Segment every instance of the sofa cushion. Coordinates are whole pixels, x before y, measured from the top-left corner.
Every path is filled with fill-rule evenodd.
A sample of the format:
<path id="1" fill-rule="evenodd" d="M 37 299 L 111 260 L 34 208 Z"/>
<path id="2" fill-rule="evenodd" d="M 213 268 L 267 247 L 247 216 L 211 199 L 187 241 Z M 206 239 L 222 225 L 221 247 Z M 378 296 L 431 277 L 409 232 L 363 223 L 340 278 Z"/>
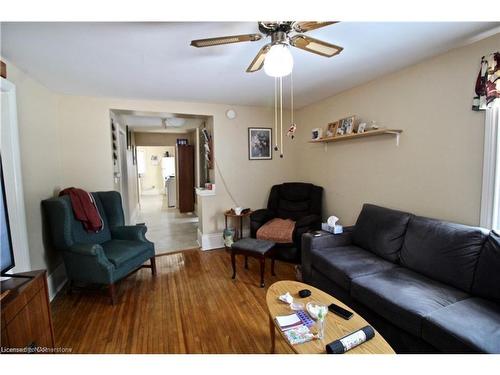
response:
<path id="1" fill-rule="evenodd" d="M 401 264 L 427 276 L 459 288 L 470 293 L 476 266 L 482 246 L 487 237 L 486 232 L 479 228 L 421 217 L 412 217 L 409 223 L 401 253 Z"/>
<path id="2" fill-rule="evenodd" d="M 150 256 L 154 256 L 154 250 L 151 243 L 145 242 L 136 241 L 120 240 L 111 240 L 102 244 L 103 249 L 106 256 L 109 260 L 112 263 L 118 268 L 120 267 L 128 261 L 138 256 L 146 253 L 151 252 Z"/>
<path id="3" fill-rule="evenodd" d="M 291 182 L 293 183 L 284 183 L 280 185 L 274 185 L 271 190 L 268 201 L 268 208 L 276 213 L 277 218 L 290 219 L 296 221 L 302 217 L 313 214 L 321 216 L 322 200 L 322 196 L 323 188 L 307 183 Z"/>
<path id="4" fill-rule="evenodd" d="M 403 267 L 398 267 L 372 275 L 360 277 L 353 279 L 351 285 L 351 294 L 353 298 L 362 303 L 393 324 L 419 337 L 421 336 L 422 319 L 431 313 L 444 307 L 468 297 L 464 292 L 428 278 Z"/>
<path id="5" fill-rule="evenodd" d="M 475 272 L 474 281 L 472 287 L 472 293 L 482 297 L 500 302 L 500 235 L 494 231 L 491 231 L 481 251 Z"/>
<path id="6" fill-rule="evenodd" d="M 397 262 L 399 258 L 399 253 L 402 246 L 408 222 L 411 215 L 407 213 L 377 206 L 365 203 L 355 225 L 352 238 L 353 244 L 370 251 L 392 262 Z"/>
<path id="7" fill-rule="evenodd" d="M 430 343 L 437 348 L 447 353 L 466 353 L 470 352 L 493 353 L 500 353 L 500 305 L 494 303 L 480 298 L 468 298 L 445 307 L 433 312 L 424 319 L 422 327 L 422 338 Z"/>
<path id="8" fill-rule="evenodd" d="M 396 267 L 396 265 L 381 258 L 368 251 L 355 246 L 339 246 L 341 247 L 314 249 L 311 252 L 311 256 L 313 267 L 347 290 L 349 292 L 351 285 L 351 280 L 357 277 L 368 275 L 387 270 Z"/>

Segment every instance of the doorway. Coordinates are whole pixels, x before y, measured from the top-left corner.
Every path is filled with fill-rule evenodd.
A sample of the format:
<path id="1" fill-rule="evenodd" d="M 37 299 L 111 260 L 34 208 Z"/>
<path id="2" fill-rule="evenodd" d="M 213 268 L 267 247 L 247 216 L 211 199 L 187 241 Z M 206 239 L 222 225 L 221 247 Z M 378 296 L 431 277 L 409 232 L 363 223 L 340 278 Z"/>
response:
<path id="1" fill-rule="evenodd" d="M 212 123 L 209 116 L 136 111 L 130 110 L 110 109 L 113 146 L 113 158 L 115 189 L 121 191 L 127 224 L 143 223 L 149 228 L 145 236 L 154 243 L 157 254 L 172 252 L 199 247 L 198 238 L 200 233 L 195 188 L 204 187 L 207 180 L 207 160 L 201 134 L 212 129 Z M 115 130 L 117 141 L 115 145 Z"/>
<path id="2" fill-rule="evenodd" d="M 176 160 L 176 146 L 137 146 L 137 170 L 140 207 L 137 221 L 146 223 L 148 228 L 147 237 L 154 243 L 158 253 L 171 252 L 198 247 L 197 238 L 198 218 L 194 211 L 180 213 L 178 202 Z"/>

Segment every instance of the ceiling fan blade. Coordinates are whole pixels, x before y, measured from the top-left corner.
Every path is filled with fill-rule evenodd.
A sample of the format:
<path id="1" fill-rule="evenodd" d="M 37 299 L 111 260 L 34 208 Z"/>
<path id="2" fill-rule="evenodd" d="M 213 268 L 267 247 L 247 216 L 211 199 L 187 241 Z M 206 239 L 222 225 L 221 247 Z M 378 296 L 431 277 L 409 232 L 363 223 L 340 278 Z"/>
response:
<path id="1" fill-rule="evenodd" d="M 323 56 L 327 57 L 331 57 L 336 55 L 340 53 L 344 48 L 342 47 L 322 41 L 318 39 L 312 38 L 308 36 L 299 34 L 294 36 L 290 38 L 290 44 L 295 47 Z"/>
<path id="2" fill-rule="evenodd" d="M 221 37 L 203 39 L 193 40 L 191 42 L 191 46 L 198 47 L 207 47 L 235 43 L 250 41 L 258 41 L 263 37 L 259 34 L 244 34 L 242 35 L 237 35 Z"/>
<path id="3" fill-rule="evenodd" d="M 295 31 L 300 32 L 305 32 L 331 25 L 340 22 L 338 21 L 321 22 L 313 21 L 296 21 L 298 22 L 294 22 L 292 26 Z"/>
<path id="4" fill-rule="evenodd" d="M 250 73 L 255 72 L 261 69 L 264 63 L 265 57 L 271 46 L 270 44 L 267 44 L 259 50 L 258 54 L 255 57 L 247 69 L 246 72 Z"/>

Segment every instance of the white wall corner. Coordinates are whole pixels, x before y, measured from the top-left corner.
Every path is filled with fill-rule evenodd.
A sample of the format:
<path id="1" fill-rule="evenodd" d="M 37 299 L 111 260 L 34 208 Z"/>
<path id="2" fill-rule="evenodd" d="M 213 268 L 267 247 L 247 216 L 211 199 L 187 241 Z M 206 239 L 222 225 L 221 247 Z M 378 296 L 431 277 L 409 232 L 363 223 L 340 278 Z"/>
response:
<path id="1" fill-rule="evenodd" d="M 47 281 L 48 284 L 49 298 L 51 302 L 57 294 L 63 287 L 67 281 L 67 275 L 66 277 L 65 267 L 62 261 L 57 268 L 48 276 Z"/>
<path id="2" fill-rule="evenodd" d="M 197 241 L 202 251 L 208 250 L 219 249 L 224 247 L 223 234 L 221 233 L 217 233 L 203 234 L 198 228 L 198 236 Z"/>
<path id="3" fill-rule="evenodd" d="M 130 216 L 130 225 L 136 225 L 139 217 L 138 212 L 138 206 L 135 206 Z"/>

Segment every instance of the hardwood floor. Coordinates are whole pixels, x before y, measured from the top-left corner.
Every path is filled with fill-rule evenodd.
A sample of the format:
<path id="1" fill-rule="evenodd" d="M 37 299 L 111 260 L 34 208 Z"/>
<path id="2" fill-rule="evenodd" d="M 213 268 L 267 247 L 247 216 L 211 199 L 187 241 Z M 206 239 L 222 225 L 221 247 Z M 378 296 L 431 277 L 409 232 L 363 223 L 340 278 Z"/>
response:
<path id="1" fill-rule="evenodd" d="M 57 347 L 71 347 L 74 353 L 269 353 L 270 343 L 266 298 L 267 287 L 277 280 L 295 279 L 295 273 L 292 265 L 276 261 L 276 276 L 271 277 L 270 260 L 266 265 L 266 288 L 259 288 L 260 278 L 258 260 L 249 258 L 249 270 L 244 270 L 243 257 L 237 257 L 237 280 L 231 280 L 230 254 L 224 250 L 216 250 L 205 252 L 198 250 L 190 250 L 156 257 L 158 276 L 153 278 L 149 269 L 142 269 L 118 284 L 118 304 L 111 306 L 106 293 L 76 292 L 70 295 L 62 292 L 54 300 L 51 307 Z M 281 337 L 276 343 L 276 353 L 292 353 Z"/>

